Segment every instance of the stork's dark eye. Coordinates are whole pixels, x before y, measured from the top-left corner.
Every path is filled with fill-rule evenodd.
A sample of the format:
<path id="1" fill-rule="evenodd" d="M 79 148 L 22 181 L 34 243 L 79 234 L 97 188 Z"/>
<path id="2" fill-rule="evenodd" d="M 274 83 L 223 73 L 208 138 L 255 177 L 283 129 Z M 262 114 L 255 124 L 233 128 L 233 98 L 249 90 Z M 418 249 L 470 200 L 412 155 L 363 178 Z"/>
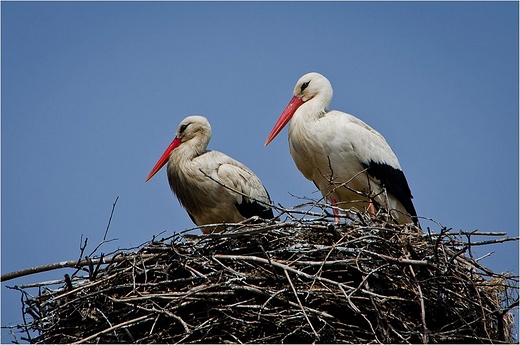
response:
<path id="1" fill-rule="evenodd" d="M 189 124 L 185 124 L 181 126 L 179 132 L 181 134 L 185 131 Z"/>
<path id="2" fill-rule="evenodd" d="M 310 81 L 306 81 L 308 82 L 303 83 L 301 87 L 301 92 L 302 92 L 307 88 L 310 83 Z"/>

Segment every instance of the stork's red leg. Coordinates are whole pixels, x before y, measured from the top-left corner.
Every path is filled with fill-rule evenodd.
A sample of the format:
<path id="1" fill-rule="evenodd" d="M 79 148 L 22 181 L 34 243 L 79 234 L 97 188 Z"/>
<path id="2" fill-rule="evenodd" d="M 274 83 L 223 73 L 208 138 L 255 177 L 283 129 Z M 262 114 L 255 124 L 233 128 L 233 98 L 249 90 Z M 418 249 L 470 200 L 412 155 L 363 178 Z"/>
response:
<path id="1" fill-rule="evenodd" d="M 374 218 L 376 213 L 376 212 L 373 200 L 369 196 L 368 200 L 369 198 L 369 212 L 371 217 Z"/>
<path id="2" fill-rule="evenodd" d="M 335 198 L 331 196 L 330 195 L 329 200 L 333 207 L 333 212 L 335 216 L 334 219 L 335 222 L 340 222 L 339 214 L 339 210 L 337 208 L 337 202 Z"/>

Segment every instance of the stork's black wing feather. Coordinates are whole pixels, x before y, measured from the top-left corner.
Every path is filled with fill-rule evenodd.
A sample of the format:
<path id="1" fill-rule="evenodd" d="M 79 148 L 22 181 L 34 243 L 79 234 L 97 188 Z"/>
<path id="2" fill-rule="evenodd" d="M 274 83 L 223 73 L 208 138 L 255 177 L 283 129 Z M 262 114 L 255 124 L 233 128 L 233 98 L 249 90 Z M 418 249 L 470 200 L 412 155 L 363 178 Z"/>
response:
<path id="1" fill-rule="evenodd" d="M 407 181 L 403 171 L 382 163 L 377 163 L 372 161 L 368 164 L 363 164 L 363 168 L 367 169 L 367 173 L 381 181 L 383 187 L 386 188 L 387 192 L 395 197 L 405 208 L 412 218 L 415 224 L 418 224 L 417 214 L 414 206 L 412 200 L 413 197 Z"/>
<path id="2" fill-rule="evenodd" d="M 240 214 L 247 219 L 248 218 L 255 216 L 265 219 L 271 219 L 275 217 L 271 208 L 254 200 L 246 199 L 244 198 L 242 203 L 235 203 L 235 205 Z M 266 189 L 267 197 L 268 195 L 269 202 L 271 202 L 270 197 Z"/>

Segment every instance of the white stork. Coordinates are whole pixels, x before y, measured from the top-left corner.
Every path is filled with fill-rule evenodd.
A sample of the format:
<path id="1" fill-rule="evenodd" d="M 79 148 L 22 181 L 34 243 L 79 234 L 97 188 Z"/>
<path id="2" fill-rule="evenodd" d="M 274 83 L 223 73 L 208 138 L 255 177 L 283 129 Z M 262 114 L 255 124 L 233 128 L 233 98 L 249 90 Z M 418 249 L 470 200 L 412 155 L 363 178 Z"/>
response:
<path id="1" fill-rule="evenodd" d="M 418 225 L 417 214 L 412 201 L 412 195 L 406 179 L 396 156 L 382 135 L 359 119 L 349 114 L 334 110 L 329 111 L 328 107 L 332 99 L 333 90 L 329 80 L 319 73 L 308 73 L 299 79 L 294 89 L 293 97 L 281 115 L 271 132 L 265 144 L 267 146 L 291 119 L 289 134 L 289 149 L 297 167 L 306 178 L 313 181 L 322 194 L 332 205 L 345 209 L 353 207 L 361 211 L 369 210 L 373 215 L 376 207 L 385 207 L 396 221 L 401 224 L 413 222 Z M 336 215 L 338 209 L 334 209 Z"/>
<path id="2" fill-rule="evenodd" d="M 243 164 L 218 151 L 206 150 L 212 134 L 210 125 L 207 119 L 201 116 L 188 116 L 179 124 L 175 138 L 162 155 L 146 179 L 147 182 L 167 163 L 167 171 L 170 187 L 188 213 L 193 222 L 198 226 L 220 223 L 236 223 L 255 216 L 265 219 L 270 219 L 274 217 L 272 209 L 268 205 L 272 203 L 267 191 L 257 176 Z M 212 232 L 214 228 L 202 228 L 203 233 Z M 222 231 L 224 226 L 218 226 L 214 231 Z"/>

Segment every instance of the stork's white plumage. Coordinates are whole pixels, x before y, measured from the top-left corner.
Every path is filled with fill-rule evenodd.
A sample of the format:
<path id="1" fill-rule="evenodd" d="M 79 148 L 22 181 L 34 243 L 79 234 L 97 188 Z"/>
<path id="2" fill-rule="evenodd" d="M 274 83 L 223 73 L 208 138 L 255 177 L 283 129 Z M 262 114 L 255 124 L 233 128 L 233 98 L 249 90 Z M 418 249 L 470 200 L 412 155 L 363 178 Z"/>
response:
<path id="1" fill-rule="evenodd" d="M 211 127 L 207 119 L 201 116 L 189 116 L 179 124 L 175 138 L 165 151 L 148 176 L 146 182 L 151 178 L 167 163 L 167 173 L 170 187 L 186 210 L 194 223 L 199 226 L 210 224 L 225 223 L 236 223 L 251 217 L 256 216 L 266 219 L 270 219 L 274 217 L 272 209 L 268 205 L 271 201 L 267 191 L 257 176 L 243 164 L 218 151 L 206 150 L 211 137 Z M 216 228 L 200 228 L 205 233 L 223 230 L 223 225 Z"/>
<path id="2" fill-rule="evenodd" d="M 269 144 L 290 120 L 289 133 L 289 149 L 297 167 L 307 179 L 312 180 L 326 199 L 334 205 L 346 209 L 353 207 L 364 212 L 373 205 L 386 208 L 398 223 L 418 223 L 410 189 L 396 156 L 382 135 L 354 116 L 335 110 L 329 111 L 328 107 L 332 99 L 333 91 L 330 81 L 321 74 L 312 72 L 303 76 L 298 80 L 291 100 L 276 123 L 265 144 Z"/>

